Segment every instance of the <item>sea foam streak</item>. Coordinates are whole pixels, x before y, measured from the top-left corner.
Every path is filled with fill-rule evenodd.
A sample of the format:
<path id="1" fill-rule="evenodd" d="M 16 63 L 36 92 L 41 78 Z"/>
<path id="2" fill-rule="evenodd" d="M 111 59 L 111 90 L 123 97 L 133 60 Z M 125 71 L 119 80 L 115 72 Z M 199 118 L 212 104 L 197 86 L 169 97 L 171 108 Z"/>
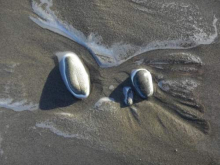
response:
<path id="1" fill-rule="evenodd" d="M 194 28 L 195 33 L 191 34 L 188 38 L 184 38 L 180 37 L 180 39 L 176 39 L 161 41 L 154 41 L 146 44 L 142 44 L 145 46 L 137 46 L 129 44 L 123 44 L 123 42 L 113 44 L 112 46 L 108 47 L 102 44 L 101 45 L 102 37 L 100 36 L 94 34 L 96 33 L 92 33 L 87 37 L 80 31 L 74 28 L 74 27 L 59 19 L 55 14 L 50 8 L 53 5 L 52 0 L 40 0 L 40 4 L 32 0 L 32 5 L 33 11 L 40 17 L 34 17 L 30 16 L 30 19 L 43 28 L 47 29 L 64 36 L 78 43 L 88 49 L 88 50 L 93 56 L 100 67 L 111 67 L 119 65 L 124 62 L 133 57 L 145 52 L 160 49 L 187 49 L 195 47 L 202 44 L 210 44 L 216 39 L 218 35 L 217 28 L 216 24 L 218 19 L 214 15 L 213 25 L 214 29 L 214 33 L 209 35 L 204 30 L 194 25 L 191 27 Z M 170 5 L 161 6 L 164 7 L 170 7 Z M 183 6 L 185 9 L 188 6 Z M 44 9 L 43 6 L 47 6 Z M 135 1 L 140 2 L 141 1 Z"/>
<path id="2" fill-rule="evenodd" d="M 2 86 L 2 88 L 0 88 L 0 107 L 13 110 L 18 112 L 25 111 L 33 111 L 38 109 L 39 108 L 39 104 L 36 104 L 29 100 L 27 96 L 26 89 L 24 84 L 17 76 L 14 72 L 15 72 L 17 66 L 20 65 L 20 64 L 12 62 L 8 63 L 6 62 L 2 62 L 4 63 L 0 63 L 1 72 L 0 73 L 3 77 L 0 78 L 2 78 L 0 84 L 4 84 Z M 7 78 L 6 81 L 4 78 L 4 74 Z"/>
<path id="3" fill-rule="evenodd" d="M 53 125 L 53 123 L 47 122 L 42 122 L 40 123 L 36 123 L 36 127 L 47 129 L 48 129 L 55 134 L 59 136 L 61 136 L 67 138 L 74 138 L 81 139 L 85 139 L 85 137 L 81 135 L 77 134 L 73 134 L 65 133 L 65 132 L 60 130 Z"/>
<path id="4" fill-rule="evenodd" d="M 21 111 L 33 111 L 38 109 L 39 105 L 37 104 L 35 104 L 31 102 L 29 102 L 26 100 L 15 101 L 14 99 L 10 98 L 0 98 L 0 107 L 2 107 L 8 109 L 9 109 L 20 112 Z"/>

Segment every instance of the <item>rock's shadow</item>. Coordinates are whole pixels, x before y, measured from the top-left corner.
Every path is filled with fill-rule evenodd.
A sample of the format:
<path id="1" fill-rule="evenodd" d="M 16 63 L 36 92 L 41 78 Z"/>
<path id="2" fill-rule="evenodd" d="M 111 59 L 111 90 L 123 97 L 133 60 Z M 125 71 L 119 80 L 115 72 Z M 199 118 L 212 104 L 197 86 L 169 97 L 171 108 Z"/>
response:
<path id="1" fill-rule="evenodd" d="M 73 97 L 69 91 L 67 89 L 61 77 L 59 70 L 59 66 L 57 64 L 50 73 L 45 84 L 40 100 L 40 109 L 43 110 L 50 110 L 61 107 L 65 107 L 70 105 L 73 104 L 78 101 L 77 99 Z"/>
<path id="2" fill-rule="evenodd" d="M 127 107 L 127 105 L 125 105 L 124 100 L 123 88 L 127 86 L 131 87 L 133 91 L 134 97 L 133 103 L 135 104 L 136 103 L 143 101 L 143 100 L 136 92 L 131 82 L 131 80 L 129 76 L 126 80 L 119 84 L 109 96 L 109 97 L 114 99 L 116 103 L 117 102 L 120 103 L 121 108 Z"/>

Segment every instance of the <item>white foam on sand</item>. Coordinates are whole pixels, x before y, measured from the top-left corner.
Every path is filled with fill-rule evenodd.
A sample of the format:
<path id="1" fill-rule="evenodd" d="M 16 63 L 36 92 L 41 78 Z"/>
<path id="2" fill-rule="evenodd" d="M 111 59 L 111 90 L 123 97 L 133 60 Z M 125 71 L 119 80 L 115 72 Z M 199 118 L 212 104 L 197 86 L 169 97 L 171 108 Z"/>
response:
<path id="1" fill-rule="evenodd" d="M 113 102 L 114 102 L 114 99 L 112 98 L 106 97 L 104 97 L 100 99 L 96 102 L 94 107 L 97 108 L 101 107 L 104 103 Z"/>
<path id="2" fill-rule="evenodd" d="M 0 107 L 13 110 L 18 112 L 25 111 L 33 111 L 39 109 L 39 104 L 36 104 L 26 99 L 26 94 L 25 90 L 24 85 L 23 83 L 17 83 L 17 84 L 13 81 L 8 81 L 4 86 L 3 90 L 0 91 Z"/>
<path id="3" fill-rule="evenodd" d="M 31 20 L 43 28 L 47 29 L 64 36 L 78 43 L 88 49 L 98 63 L 100 67 L 111 67 L 119 65 L 124 62 L 131 58 L 140 54 L 146 52 L 159 49 L 187 49 L 195 47 L 199 45 L 205 44 L 210 44 L 216 39 L 218 35 L 217 28 L 217 21 L 218 19 L 214 16 L 213 24 L 212 25 L 214 29 L 214 33 L 210 34 L 197 25 L 196 21 L 192 16 L 192 21 L 194 21 L 190 26 L 193 30 L 186 34 L 189 38 L 181 37 L 176 39 L 161 41 L 154 41 L 147 44 L 143 46 L 137 46 L 129 44 L 125 44 L 122 42 L 113 44 L 112 46 L 108 47 L 102 44 L 102 37 L 94 33 L 92 33 L 87 37 L 80 31 L 76 29 L 71 25 L 61 20 L 56 16 L 55 12 L 49 8 L 53 5 L 52 0 L 40 0 L 40 4 L 32 0 L 32 5 L 33 11 L 40 17 L 34 17 L 30 16 Z M 181 15 L 187 13 L 189 5 L 181 4 L 178 6 L 174 3 L 167 4 L 160 4 L 159 12 L 164 13 L 169 10 L 174 9 L 179 11 L 179 8 L 184 11 L 178 15 L 178 19 L 182 19 Z M 143 3 L 146 1 L 141 1 L 133 0 L 134 2 L 139 3 Z M 189 19 L 187 14 L 184 18 L 185 18 Z M 189 12 L 193 9 L 189 8 Z"/>
<path id="4" fill-rule="evenodd" d="M 5 109 L 10 109 L 18 112 L 23 111 L 33 111 L 38 109 L 39 105 L 37 104 L 35 104 L 31 102 L 29 102 L 26 100 L 15 101 L 14 99 L 10 98 L 0 98 L 0 107 L 7 108 Z"/>
<path id="5" fill-rule="evenodd" d="M 36 123 L 36 127 L 41 128 L 47 129 L 54 133 L 55 134 L 59 136 L 61 136 L 67 138 L 72 138 L 83 139 L 87 139 L 83 136 L 78 134 L 73 134 L 67 133 L 55 127 L 53 123 L 51 122 L 43 122 L 39 123 Z"/>
<path id="6" fill-rule="evenodd" d="M 16 66 L 17 68 L 17 66 L 21 64 L 19 63 L 15 63 L 13 62 L 5 65 L 7 66 L 3 69 L 4 71 L 9 73 L 13 73 Z"/>
<path id="7" fill-rule="evenodd" d="M 118 107 L 119 105 L 117 104 L 113 98 L 106 97 L 102 97 L 104 98 L 100 98 L 96 103 L 95 102 L 94 109 L 100 111 L 110 112 L 114 114 L 116 111 L 117 113 Z"/>

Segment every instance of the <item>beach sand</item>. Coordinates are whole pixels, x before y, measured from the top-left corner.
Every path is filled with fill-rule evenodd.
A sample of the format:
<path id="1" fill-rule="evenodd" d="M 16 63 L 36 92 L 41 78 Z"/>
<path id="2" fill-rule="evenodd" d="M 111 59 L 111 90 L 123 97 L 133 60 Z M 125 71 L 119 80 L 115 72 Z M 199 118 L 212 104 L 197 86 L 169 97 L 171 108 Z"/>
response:
<path id="1" fill-rule="evenodd" d="M 150 165 L 164 164 L 169 165 L 215 165 L 220 164 L 220 106 L 219 102 L 220 90 L 219 60 L 220 42 L 218 35 L 219 29 L 219 20 L 216 24 L 217 33 L 213 25 L 213 18 L 220 19 L 220 2 L 215 0 L 191 1 L 176 1 L 176 3 L 158 1 L 158 3 L 134 0 L 112 1 L 101 1 L 97 0 L 89 2 L 84 0 L 66 1 L 54 1 L 51 9 L 56 12 L 57 17 L 80 31 L 86 36 L 97 33 L 95 39 L 99 39 L 94 48 L 88 40 L 88 44 L 93 51 L 101 40 L 99 36 L 103 36 L 101 45 L 105 45 L 105 51 L 111 49 L 113 53 L 122 52 L 121 56 L 115 56 L 119 63 L 114 63 L 114 67 L 100 67 L 97 62 L 85 46 L 49 30 L 42 28 L 30 19 L 39 17 L 33 12 L 32 1 L 27 0 L 7 1 L 0 0 L 0 71 L 1 75 L 0 82 L 0 165 L 23 164 L 73 164 L 82 165 L 89 164 L 106 165 L 110 164 L 121 165 L 139 164 Z M 55 52 L 74 51 L 83 61 L 90 71 L 91 83 L 91 94 L 86 100 L 75 99 L 66 88 L 60 75 L 58 63 Z M 146 68 L 152 73 L 155 91 L 153 97 L 143 100 L 134 91 L 134 104 L 130 108 L 123 103 L 123 86 L 131 86 L 130 75 L 131 71 L 138 68 Z M 149 47 L 150 42 L 159 41 L 176 40 L 181 36 L 186 39 L 194 34 L 191 28 L 184 24 L 188 16 L 183 14 L 189 13 L 204 31 L 199 35 L 206 34 L 202 38 L 193 40 L 199 45 L 180 45 L 163 46 L 157 50 L 149 52 L 150 48 L 157 49 L 156 45 Z M 159 87 L 158 82 L 166 84 L 166 80 L 174 80 L 177 84 L 185 83 L 189 89 L 185 99 L 173 96 L 167 88 Z M 176 88 L 171 86 L 177 93 L 180 88 Z M 189 4 L 187 12 L 185 12 L 186 4 Z M 188 97 L 194 100 L 188 102 Z M 147 44 L 149 49 L 144 49 Z M 132 58 L 137 53 L 141 54 Z M 217 36 L 211 35 L 216 32 Z M 183 21 L 178 22 L 181 17 Z M 197 59 L 192 61 L 191 57 Z M 200 16 L 203 20 L 200 23 Z M 119 50 L 120 46 L 124 49 Z M 188 105 L 196 102 L 197 104 Z"/>

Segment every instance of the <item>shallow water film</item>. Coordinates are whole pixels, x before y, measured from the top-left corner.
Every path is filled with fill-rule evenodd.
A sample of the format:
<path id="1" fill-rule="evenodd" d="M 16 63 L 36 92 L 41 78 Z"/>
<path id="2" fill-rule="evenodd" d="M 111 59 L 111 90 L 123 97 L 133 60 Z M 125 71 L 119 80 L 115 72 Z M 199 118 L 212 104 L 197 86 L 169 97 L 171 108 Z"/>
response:
<path id="1" fill-rule="evenodd" d="M 99 1 L 85 5 L 95 5 L 91 12 L 96 12 L 96 10 L 100 10 L 100 18 L 96 18 L 98 21 L 103 20 L 99 25 L 105 24 L 108 19 L 114 24 L 118 25 L 119 31 L 112 35 L 116 38 L 112 39 L 105 38 L 111 42 L 106 43 L 103 37 L 98 34 L 98 32 L 86 31 L 87 35 L 70 24 L 66 20 L 62 20 L 57 17 L 56 12 L 51 9 L 53 2 L 52 0 L 41 0 L 40 2 L 32 1 L 32 6 L 33 10 L 39 17 L 30 17 L 35 23 L 44 28 L 67 37 L 88 49 L 95 59 L 98 64 L 103 67 L 109 67 L 116 66 L 139 54 L 149 51 L 159 49 L 188 49 L 203 44 L 211 44 L 216 38 L 218 36 L 216 24 L 218 20 L 214 14 L 210 12 L 208 17 L 206 13 L 202 13 L 197 5 L 189 4 L 185 3 L 171 2 L 166 3 L 150 1 L 145 1 L 133 0 L 126 3 L 126 10 L 125 14 L 114 12 L 115 8 L 119 8 L 112 2 L 108 2 L 105 7 L 101 5 L 107 2 L 99 2 Z M 136 37 L 129 33 L 125 34 L 127 30 L 132 31 L 130 27 L 125 24 L 121 20 L 130 15 L 133 17 L 141 17 L 142 22 L 135 22 L 138 27 L 135 31 Z M 164 26 L 162 34 L 157 32 L 157 26 Z M 139 35 L 146 35 L 144 40 L 137 39 Z M 85 26 L 89 29 L 91 25 L 85 21 Z M 143 31 L 150 31 L 151 32 L 150 37 L 148 33 L 143 34 Z M 152 32 L 151 21 L 155 24 L 153 31 Z M 73 1 L 73 5 L 78 8 L 78 3 Z M 160 19 L 152 18 L 152 15 L 156 15 Z M 115 18 L 119 13 L 121 17 Z M 149 24 L 150 26 L 143 25 L 142 23 Z M 175 22 L 175 24 L 169 21 L 170 19 Z M 121 33 L 118 37 L 116 33 Z M 213 16 L 210 18 L 210 14 Z M 136 43 L 132 43 L 136 40 Z"/>

